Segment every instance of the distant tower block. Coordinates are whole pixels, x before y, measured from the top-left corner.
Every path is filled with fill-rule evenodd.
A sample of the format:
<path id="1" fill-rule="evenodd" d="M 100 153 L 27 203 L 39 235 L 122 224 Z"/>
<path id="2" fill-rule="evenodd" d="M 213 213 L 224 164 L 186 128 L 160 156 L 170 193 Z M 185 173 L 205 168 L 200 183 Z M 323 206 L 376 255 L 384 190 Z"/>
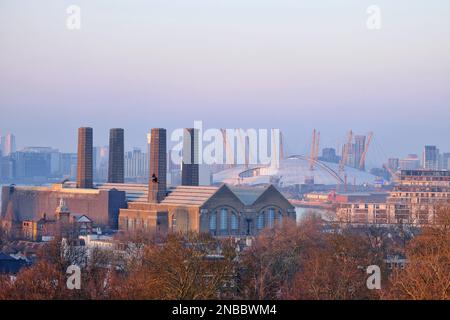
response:
<path id="1" fill-rule="evenodd" d="M 199 184 L 199 129 L 188 128 L 184 129 L 183 136 L 183 145 L 182 168 L 182 185 L 191 186 L 198 186 Z"/>
<path id="2" fill-rule="evenodd" d="M 83 127 L 78 129 L 78 149 L 77 172 L 77 188 L 93 188 L 93 129 L 88 127 Z"/>
<path id="3" fill-rule="evenodd" d="M 108 177 L 108 183 L 124 183 L 124 130 L 120 128 L 114 128 L 110 130 L 109 145 L 109 154 Z"/>
<path id="4" fill-rule="evenodd" d="M 158 203 L 162 201 L 165 197 L 166 193 L 166 181 L 167 159 L 166 134 L 166 130 L 161 128 L 153 128 L 151 131 L 150 156 L 149 173 L 148 201 L 154 203 Z"/>

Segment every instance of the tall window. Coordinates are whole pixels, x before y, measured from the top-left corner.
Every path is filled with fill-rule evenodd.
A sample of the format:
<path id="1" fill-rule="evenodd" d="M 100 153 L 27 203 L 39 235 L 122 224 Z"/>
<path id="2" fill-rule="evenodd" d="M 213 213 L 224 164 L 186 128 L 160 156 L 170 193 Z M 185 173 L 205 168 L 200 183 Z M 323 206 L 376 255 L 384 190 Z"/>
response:
<path id="1" fill-rule="evenodd" d="M 215 232 L 217 228 L 217 216 L 216 212 L 212 212 L 214 213 L 211 213 L 210 217 L 209 224 L 210 231 Z"/>
<path id="2" fill-rule="evenodd" d="M 261 230 L 262 229 L 264 228 L 264 216 L 265 212 L 264 211 L 260 213 L 257 217 L 257 229 Z"/>
<path id="3" fill-rule="evenodd" d="M 268 211 L 268 219 L 267 224 L 268 228 L 273 228 L 274 226 L 275 213 L 275 209 L 274 208 L 270 208 Z"/>
<path id="4" fill-rule="evenodd" d="M 238 231 L 238 217 L 236 213 L 234 211 L 231 216 L 231 228 L 233 233 L 237 233 Z"/>
<path id="5" fill-rule="evenodd" d="M 134 223 L 134 219 L 130 218 L 128 220 L 128 225 L 129 229 L 133 230 L 135 227 Z"/>
<path id="6" fill-rule="evenodd" d="M 278 211 L 278 223 L 281 228 L 283 224 L 283 216 L 281 211 Z"/>
<path id="7" fill-rule="evenodd" d="M 176 216 L 174 213 L 172 216 L 172 230 L 175 230 L 176 228 Z"/>
<path id="8" fill-rule="evenodd" d="M 220 230 L 223 231 L 227 231 L 228 227 L 227 223 L 228 221 L 228 210 L 226 208 L 222 208 L 220 211 Z"/>

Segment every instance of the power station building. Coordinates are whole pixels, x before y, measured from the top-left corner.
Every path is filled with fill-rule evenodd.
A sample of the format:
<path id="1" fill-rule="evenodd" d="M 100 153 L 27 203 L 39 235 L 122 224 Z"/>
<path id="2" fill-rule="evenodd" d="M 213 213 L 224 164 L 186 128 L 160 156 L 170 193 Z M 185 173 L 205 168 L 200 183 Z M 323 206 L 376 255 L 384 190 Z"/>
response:
<path id="1" fill-rule="evenodd" d="M 148 232 L 208 232 L 216 236 L 247 235 L 254 235 L 264 228 L 272 228 L 295 216 L 295 209 L 287 199 L 272 185 L 261 187 L 244 187 L 223 185 L 214 187 L 198 186 L 199 175 L 196 160 L 198 153 L 198 133 L 191 129 L 185 129 L 183 160 L 183 185 L 168 189 L 166 180 L 167 174 L 167 157 L 166 130 L 162 128 L 151 129 L 150 143 L 149 184 L 128 184 L 120 183 L 123 179 L 123 129 L 112 129 L 110 133 L 109 183 L 93 185 L 93 128 L 80 128 L 78 132 L 78 146 L 77 181 L 39 187 L 31 186 L 6 186 L 2 188 L 1 220 L 20 225 L 25 221 L 38 221 L 44 217 L 49 220 L 57 220 L 57 209 L 60 203 L 65 203 L 73 215 L 90 217 L 93 225 L 112 230 L 120 229 L 127 231 L 144 230 Z"/>
<path id="2" fill-rule="evenodd" d="M 276 227 L 289 219 L 295 220 L 295 209 L 285 197 L 272 185 L 264 187 L 232 187 L 224 184 L 219 187 L 191 186 L 179 186 L 167 190 L 165 197 L 159 203 L 141 202 L 128 202 L 128 209 L 120 209 L 119 226 L 121 230 L 135 231 L 140 229 L 152 232 L 195 232 L 210 233 L 216 236 L 237 236 L 254 235 L 263 229 Z"/>
<path id="3" fill-rule="evenodd" d="M 129 202 L 127 208 L 120 209 L 119 222 L 119 229 L 128 231 L 145 230 L 152 233 L 181 232 L 208 232 L 216 236 L 253 235 L 265 228 L 271 228 L 290 218 L 295 218 L 295 209 L 285 197 L 272 185 L 265 187 L 230 187 L 224 184 L 219 187 L 212 187 L 198 186 L 198 165 L 195 158 L 198 152 L 197 133 L 192 129 L 186 129 L 184 137 L 183 163 L 183 178 L 184 185 L 173 188 L 167 190 L 166 177 L 167 160 L 166 143 L 166 129 L 151 129 L 149 182 L 146 202 L 144 196 Z"/>
<path id="4" fill-rule="evenodd" d="M 2 199 L 1 218 L 11 220 L 14 222 L 21 222 L 25 220 L 33 220 L 41 218 L 45 216 L 49 219 L 56 219 L 55 212 L 61 200 L 64 199 L 71 211 L 76 214 L 85 215 L 92 219 L 95 225 L 103 227 L 105 229 L 117 229 L 118 224 L 119 208 L 126 208 L 126 193 L 113 188 L 108 190 L 94 189 L 83 189 L 66 187 L 65 184 L 56 184 L 49 187 L 17 186 L 6 186 L 2 187 Z"/>
<path id="5" fill-rule="evenodd" d="M 4 186 L 2 189 L 2 195 L 1 220 L 8 220 L 12 223 L 18 223 L 40 219 L 44 216 L 49 219 L 55 219 L 55 210 L 63 199 L 74 214 L 85 215 L 92 219 L 94 224 L 101 227 L 114 230 L 118 228 L 118 223 L 119 209 L 127 207 L 125 191 L 120 191 L 112 187 L 108 189 L 94 189 L 93 180 L 93 128 L 83 127 L 78 129 L 77 181 L 75 187 L 68 187 L 66 183 L 55 184 L 49 187 L 45 186 L 40 187 L 32 186 Z M 118 139 L 114 139 L 113 144 L 120 144 L 120 134 Z M 115 166 L 113 171 L 119 171 L 119 166 Z M 113 157 L 120 158 L 120 155 L 113 155 Z"/>

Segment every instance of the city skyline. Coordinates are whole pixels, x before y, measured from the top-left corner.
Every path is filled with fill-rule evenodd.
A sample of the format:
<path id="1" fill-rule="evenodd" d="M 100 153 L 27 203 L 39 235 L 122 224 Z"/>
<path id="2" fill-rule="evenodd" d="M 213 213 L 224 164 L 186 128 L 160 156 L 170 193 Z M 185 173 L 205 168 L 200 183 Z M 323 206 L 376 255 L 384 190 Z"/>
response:
<path id="1" fill-rule="evenodd" d="M 253 1 L 227 1 L 212 5 L 200 0 L 185 4 L 179 1 L 164 3 L 160 1 L 116 3 L 112 4 L 102 1 L 76 1 L 82 10 L 81 31 L 68 31 L 65 25 L 67 2 L 2 1 L 0 5 L 0 37 L 2 44 L 0 55 L 0 134 L 11 132 L 18 136 L 17 147 L 36 146 L 53 146 L 64 152 L 73 152 L 76 148 L 76 139 L 68 139 L 79 126 L 91 126 L 96 131 L 94 145 L 108 145 L 108 128 L 123 127 L 127 130 L 126 150 L 136 146 L 145 150 L 145 135 L 151 127 L 160 126 L 171 130 L 187 127 L 195 120 L 203 120 L 206 126 L 220 128 L 282 128 L 290 153 L 307 153 L 312 129 L 317 127 L 322 133 L 321 146 L 338 148 L 343 144 L 348 130 L 363 134 L 374 131 L 374 145 L 378 144 L 387 157 L 403 157 L 410 153 L 420 154 L 424 145 L 436 145 L 444 152 L 450 149 L 450 129 L 446 121 L 450 116 L 449 69 L 449 2 L 437 1 L 430 6 L 420 1 L 378 1 L 383 20 L 381 30 L 368 30 L 366 26 L 368 2 L 350 1 L 344 4 L 303 1 L 259 1 L 256 8 Z"/>
<path id="2" fill-rule="evenodd" d="M 445 157 L 448 154 L 450 154 L 450 150 L 441 148 L 441 146 L 433 144 L 425 144 L 418 150 L 411 150 L 406 153 L 392 155 L 386 154 L 380 145 L 372 146 L 368 148 L 367 159 L 367 169 L 381 167 L 388 163 L 390 159 L 407 159 L 411 156 L 417 156 L 421 164 L 423 163 L 424 149 L 429 146 L 437 147 L 438 154 Z M 37 146 L 25 144 L 16 146 L 16 141 L 17 137 L 12 132 L 2 136 L 0 131 L 0 137 L 11 136 L 14 142 L 14 152 L 19 151 L 26 151 L 30 149 L 48 148 L 58 152 L 69 154 L 76 154 L 77 150 L 73 150 L 61 149 L 57 147 L 49 145 L 41 145 Z M 145 144 L 140 145 L 136 143 L 124 139 L 124 155 L 129 154 L 137 150 L 144 153 L 148 152 L 148 140 L 149 131 L 145 135 Z M 335 145 L 326 145 L 320 144 L 318 153 L 319 159 L 331 149 L 333 149 L 337 156 L 341 156 L 347 141 L 343 142 L 338 141 Z M 93 140 L 93 147 L 99 149 L 108 149 L 110 143 L 98 143 L 97 135 L 102 135 L 102 132 L 97 132 L 93 127 L 95 134 Z M 291 156 L 295 154 L 292 150 L 291 145 L 283 143 L 283 152 L 284 156 Z M 176 142 L 168 139 L 168 153 L 178 152 Z M 306 156 L 310 156 L 310 145 L 305 144 L 303 147 L 304 152 L 302 154 Z M 365 134 L 354 136 L 357 137 L 366 138 Z M 346 165 L 354 166 L 351 161 Z M 237 137 L 235 143 L 239 143 L 239 137 Z M 0 151 L 4 148 L 0 142 Z M 174 132 L 185 129 L 177 128 Z M 168 133 L 169 138 L 172 133 L 172 131 Z M 217 130 L 218 129 L 210 128 L 209 129 Z M 283 140 L 286 139 L 283 134 Z M 248 146 L 246 146 L 247 152 L 248 152 Z M 75 135 L 72 134 L 75 140 Z"/>
<path id="3" fill-rule="evenodd" d="M 304 309 L 303 300 L 319 314 L 325 309 L 307 301 L 450 300 L 450 0 L 213 0 L 0 0 L 0 301 L 58 300 L 147 301 L 146 312 L 181 318 L 220 318 L 235 317 L 283 319 Z M 135 311 L 120 304 L 117 315 Z M 23 313 L 14 303 L 14 314 Z M 379 308 L 381 318 L 386 308 Z"/>

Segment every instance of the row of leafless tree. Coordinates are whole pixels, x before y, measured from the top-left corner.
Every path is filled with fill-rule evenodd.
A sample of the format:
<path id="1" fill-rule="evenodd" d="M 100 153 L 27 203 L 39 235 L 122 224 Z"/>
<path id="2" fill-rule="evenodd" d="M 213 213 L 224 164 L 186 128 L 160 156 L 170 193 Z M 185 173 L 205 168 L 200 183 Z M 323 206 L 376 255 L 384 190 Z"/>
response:
<path id="1" fill-rule="evenodd" d="M 0 299 L 253 299 L 450 299 L 450 209 L 440 209 L 440 226 L 425 228 L 416 236 L 397 242 L 391 232 L 379 231 L 373 229 L 359 230 L 326 227 L 320 219 L 312 218 L 305 220 L 298 226 L 286 224 L 279 228 L 262 232 L 251 247 L 239 252 L 233 240 L 217 240 L 208 235 L 170 235 L 162 242 L 141 233 L 122 235 L 121 241 L 127 245 L 119 252 L 95 249 L 88 251 L 81 247 L 61 246 L 61 241 L 55 241 L 46 246 L 33 266 L 23 270 L 14 278 L 3 276 L 0 280 Z M 68 290 L 66 284 L 66 268 L 76 260 L 82 266 L 82 284 L 80 290 Z M 369 290 L 366 284 L 368 275 L 365 268 L 370 265 L 378 265 L 381 270 L 381 290 Z M 388 269 L 385 260 L 390 254 L 398 254 L 408 260 L 404 268 Z"/>

